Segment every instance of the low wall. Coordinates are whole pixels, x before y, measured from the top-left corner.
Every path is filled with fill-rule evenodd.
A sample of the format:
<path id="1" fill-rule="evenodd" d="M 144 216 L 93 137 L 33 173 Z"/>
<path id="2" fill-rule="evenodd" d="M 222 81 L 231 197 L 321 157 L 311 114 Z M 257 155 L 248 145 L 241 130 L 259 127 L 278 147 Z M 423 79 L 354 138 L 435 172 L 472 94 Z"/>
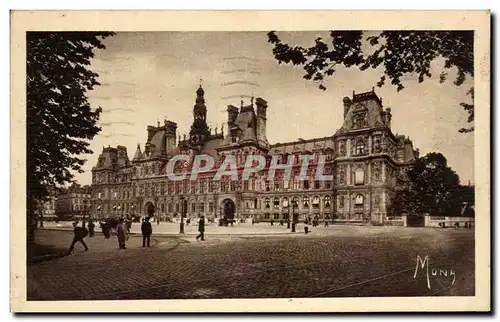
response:
<path id="1" fill-rule="evenodd" d="M 406 226 L 406 217 L 404 216 L 388 216 L 384 222 L 384 225 L 389 226 Z"/>
<path id="2" fill-rule="evenodd" d="M 474 218 L 472 217 L 459 217 L 437 216 L 425 216 L 425 226 L 428 227 L 442 227 L 443 223 L 446 227 L 454 227 L 458 222 L 458 227 L 465 227 L 467 226 L 474 227 Z"/>

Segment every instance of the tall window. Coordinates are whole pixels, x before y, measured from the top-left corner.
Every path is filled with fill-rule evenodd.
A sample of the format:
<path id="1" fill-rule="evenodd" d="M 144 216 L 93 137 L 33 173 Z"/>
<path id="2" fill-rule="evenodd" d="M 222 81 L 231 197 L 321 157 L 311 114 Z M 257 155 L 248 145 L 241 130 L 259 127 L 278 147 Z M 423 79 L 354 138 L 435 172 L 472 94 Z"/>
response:
<path id="1" fill-rule="evenodd" d="M 364 170 L 361 168 L 359 168 L 355 170 L 355 184 L 359 185 L 360 184 L 364 184 Z"/>
<path id="2" fill-rule="evenodd" d="M 355 197 L 355 205 L 358 206 L 362 206 L 364 203 L 364 199 L 363 195 L 359 194 Z"/>
<path id="3" fill-rule="evenodd" d="M 205 204 L 203 203 L 199 203 L 199 210 L 197 210 L 201 213 L 204 213 L 205 211 Z"/>
<path id="4" fill-rule="evenodd" d="M 361 155 L 365 153 L 365 145 L 363 141 L 358 141 L 356 144 L 355 148 L 355 152 L 357 155 Z"/>
<path id="5" fill-rule="evenodd" d="M 283 188 L 284 190 L 288 190 L 289 188 L 289 181 L 287 180 L 286 179 L 283 183 Z"/>
<path id="6" fill-rule="evenodd" d="M 247 191 L 249 189 L 249 185 L 248 180 L 244 180 L 243 183 L 243 190 Z"/>
<path id="7" fill-rule="evenodd" d="M 213 183 L 212 179 L 209 179 L 208 184 L 208 192 L 211 193 L 213 192 Z"/>
<path id="8" fill-rule="evenodd" d="M 319 180 L 316 180 L 314 184 L 314 188 L 317 189 L 321 189 L 321 184 Z"/>
<path id="9" fill-rule="evenodd" d="M 324 199 L 324 206 L 326 207 L 330 207 L 331 203 L 331 197 L 329 196 L 325 196 Z"/>
<path id="10" fill-rule="evenodd" d="M 288 207 L 289 205 L 289 199 L 286 197 L 284 197 L 283 200 L 283 207 Z"/>
<path id="11" fill-rule="evenodd" d="M 270 191 L 270 184 L 267 180 L 265 183 L 265 191 Z"/>
<path id="12" fill-rule="evenodd" d="M 312 205 L 313 203 L 313 208 L 319 208 L 320 202 L 320 200 L 318 196 L 314 196 L 313 198 Z"/>
<path id="13" fill-rule="evenodd" d="M 209 202 L 209 212 L 212 213 L 214 212 L 214 206 L 213 202 Z"/>
<path id="14" fill-rule="evenodd" d="M 303 202 L 304 208 L 309 208 L 309 196 L 308 198 L 307 196 L 303 198 Z"/>
<path id="15" fill-rule="evenodd" d="M 163 195 L 165 194 L 165 182 L 161 182 L 160 190 L 160 194 Z"/>
<path id="16" fill-rule="evenodd" d="M 303 183 L 303 188 L 306 190 L 310 189 L 309 188 L 309 182 L 308 180 L 304 180 Z"/>
<path id="17" fill-rule="evenodd" d="M 361 113 L 354 116 L 354 123 L 355 128 L 362 128 L 366 126 L 365 117 L 365 113 Z"/>
<path id="18" fill-rule="evenodd" d="M 275 209 L 279 209 L 280 201 L 278 197 L 275 197 L 274 200 L 274 207 Z"/>
<path id="19" fill-rule="evenodd" d="M 270 208 L 270 199 L 269 198 L 265 198 L 265 208 L 268 209 Z"/>
<path id="20" fill-rule="evenodd" d="M 167 208 L 168 208 L 168 212 L 171 213 L 173 212 L 173 208 L 172 210 L 173 207 L 172 203 L 168 203 Z"/>
<path id="21" fill-rule="evenodd" d="M 191 210 L 193 213 L 196 212 L 196 203 L 192 203 L 191 206 Z"/>
<path id="22" fill-rule="evenodd" d="M 280 183 L 279 181 L 275 181 L 274 184 L 274 189 L 275 191 L 279 191 L 280 189 Z"/>

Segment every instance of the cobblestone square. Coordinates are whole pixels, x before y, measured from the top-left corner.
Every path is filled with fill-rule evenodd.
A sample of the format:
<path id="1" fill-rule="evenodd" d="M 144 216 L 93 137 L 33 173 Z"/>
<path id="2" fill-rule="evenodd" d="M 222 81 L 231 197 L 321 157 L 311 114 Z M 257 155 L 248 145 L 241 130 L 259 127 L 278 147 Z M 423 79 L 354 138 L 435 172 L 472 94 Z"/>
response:
<path id="1" fill-rule="evenodd" d="M 427 296 L 474 295 L 474 231 L 466 229 L 444 229 L 385 227 L 330 226 L 313 229 L 309 235 L 297 234 L 269 236 L 251 235 L 207 235 L 205 242 L 198 241 L 192 236 L 153 236 L 152 248 L 142 248 L 140 236 L 131 235 L 126 250 L 118 250 L 116 236 L 106 242 L 101 234 L 86 239 L 90 249 L 87 253 L 77 244 L 75 254 L 57 259 L 28 265 L 28 300 L 108 300 L 131 299 L 248 298 L 346 297 L 381 296 Z M 38 243 L 70 245 L 72 236 L 69 231 L 41 230 L 38 234 Z M 428 258 L 430 288 L 427 279 L 426 270 L 419 262 L 416 277 L 417 257 Z"/>

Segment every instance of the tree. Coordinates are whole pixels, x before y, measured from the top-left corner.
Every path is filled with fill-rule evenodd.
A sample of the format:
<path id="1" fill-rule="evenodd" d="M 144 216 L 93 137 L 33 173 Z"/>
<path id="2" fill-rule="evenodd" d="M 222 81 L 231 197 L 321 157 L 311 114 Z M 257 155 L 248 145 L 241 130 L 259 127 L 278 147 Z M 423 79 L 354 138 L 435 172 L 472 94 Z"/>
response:
<path id="1" fill-rule="evenodd" d="M 105 49 L 101 39 L 114 34 L 109 32 L 27 32 L 27 184 L 28 242 L 33 239 L 32 223 L 37 203 L 46 199 L 50 188 L 73 181 L 73 171 L 81 173 L 85 160 L 78 157 L 81 153 L 93 153 L 89 148 L 89 142 L 100 130 L 97 124 L 102 108 L 92 109 L 85 94 L 99 84 L 97 80 L 98 74 L 88 68 L 94 55 L 94 49 Z"/>
<path id="2" fill-rule="evenodd" d="M 278 63 L 301 65 L 305 72 L 304 78 L 319 83 L 319 89 L 326 90 L 323 80 L 327 76 L 333 75 L 339 66 L 350 67 L 358 67 L 361 71 L 383 67 L 383 72 L 377 86 L 382 87 L 387 79 L 400 91 L 404 89 L 402 78 L 406 76 L 416 76 L 420 83 L 432 76 L 430 70 L 431 62 L 440 57 L 445 58 L 445 64 L 440 76 L 441 83 L 446 80 L 448 70 L 455 67 L 457 74 L 454 84 L 461 87 L 467 77 L 474 78 L 473 31 L 383 31 L 375 35 L 369 35 L 364 39 L 364 31 L 330 31 L 331 47 L 320 37 L 315 40 L 315 45 L 308 48 L 297 46 L 292 47 L 282 42 L 275 31 L 270 31 L 268 35 L 268 42 L 274 45 L 273 54 Z M 468 123 L 474 122 L 474 90 L 472 86 L 467 92 L 473 102 L 460 104 L 468 114 Z M 475 127 L 471 126 L 458 131 L 465 133 L 473 131 Z"/>
<path id="3" fill-rule="evenodd" d="M 426 213 L 433 214 L 456 214 L 457 210 L 457 204 L 459 209 L 461 203 L 457 198 L 460 188 L 459 177 L 447 164 L 446 158 L 440 153 L 430 153 L 417 160 L 412 168 L 408 172 L 409 186 L 402 190 L 397 192 L 393 200 L 391 208 L 393 213 L 397 213 L 406 212 L 410 214 L 422 214 Z"/>

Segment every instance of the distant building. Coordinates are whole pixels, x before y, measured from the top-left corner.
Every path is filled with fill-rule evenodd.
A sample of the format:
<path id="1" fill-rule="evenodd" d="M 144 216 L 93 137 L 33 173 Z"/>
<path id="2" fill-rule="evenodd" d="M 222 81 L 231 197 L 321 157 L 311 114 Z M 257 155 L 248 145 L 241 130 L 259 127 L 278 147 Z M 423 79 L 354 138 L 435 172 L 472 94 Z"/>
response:
<path id="1" fill-rule="evenodd" d="M 414 150 L 410 139 L 402 135 L 394 135 L 391 130 L 391 108 L 383 108 L 382 101 L 373 91 L 357 94 L 343 99 L 344 120 L 340 129 L 330 136 L 284 143 L 269 144 L 266 133 L 268 104 L 263 98 L 252 99 L 249 105 L 228 106 L 227 133 L 211 129 L 207 125 L 207 109 L 205 104 L 204 91 L 200 86 L 196 93 L 196 100 L 193 110 L 193 122 L 188 138 L 177 136 L 177 123 L 165 120 L 163 125 L 148 126 L 144 151 L 138 146 L 133 158 L 129 159 L 126 148 L 122 146 L 103 148 L 96 165 L 92 170 L 92 213 L 100 217 L 123 215 L 149 215 L 174 218 L 180 216 L 184 203 L 189 216 L 232 219 L 253 217 L 258 221 L 297 219 L 301 221 L 308 217 L 344 223 L 363 223 L 384 224 L 387 220 L 390 201 L 396 190 L 407 183 L 406 171 L 419 156 L 418 150 Z M 289 181 L 281 179 L 283 173 L 278 173 L 274 181 L 268 179 L 265 170 L 245 180 L 233 181 L 228 180 L 216 181 L 213 177 L 217 169 L 228 155 L 235 156 L 240 167 L 244 164 L 245 157 L 252 154 L 264 156 L 268 162 L 266 169 L 272 156 L 279 155 L 285 163 L 289 156 L 294 155 L 293 174 Z M 166 168 L 167 161 L 179 154 L 189 155 L 191 159 L 200 154 L 208 154 L 216 159 L 214 172 L 199 174 L 197 181 L 172 181 L 167 177 Z M 296 180 L 301 167 L 299 155 L 312 154 L 315 163 L 320 155 L 325 155 L 324 175 L 333 175 L 333 181 L 316 181 L 314 167 L 309 167 L 307 180 Z M 180 165 L 175 171 L 188 171 L 190 164 Z"/>
<path id="2" fill-rule="evenodd" d="M 82 187 L 81 185 L 74 184 L 66 189 L 62 190 L 58 196 L 56 201 L 55 212 L 56 216 L 60 219 L 82 219 L 85 215 L 87 218 L 90 214 L 91 208 L 91 187 L 87 185 Z"/>
<path id="3" fill-rule="evenodd" d="M 56 203 L 58 195 L 58 193 L 56 189 L 49 189 L 49 195 L 47 196 L 47 200 L 38 204 L 37 212 L 37 216 L 38 220 L 48 221 L 52 221 L 56 219 L 57 217 L 55 212 L 56 208 Z"/>

